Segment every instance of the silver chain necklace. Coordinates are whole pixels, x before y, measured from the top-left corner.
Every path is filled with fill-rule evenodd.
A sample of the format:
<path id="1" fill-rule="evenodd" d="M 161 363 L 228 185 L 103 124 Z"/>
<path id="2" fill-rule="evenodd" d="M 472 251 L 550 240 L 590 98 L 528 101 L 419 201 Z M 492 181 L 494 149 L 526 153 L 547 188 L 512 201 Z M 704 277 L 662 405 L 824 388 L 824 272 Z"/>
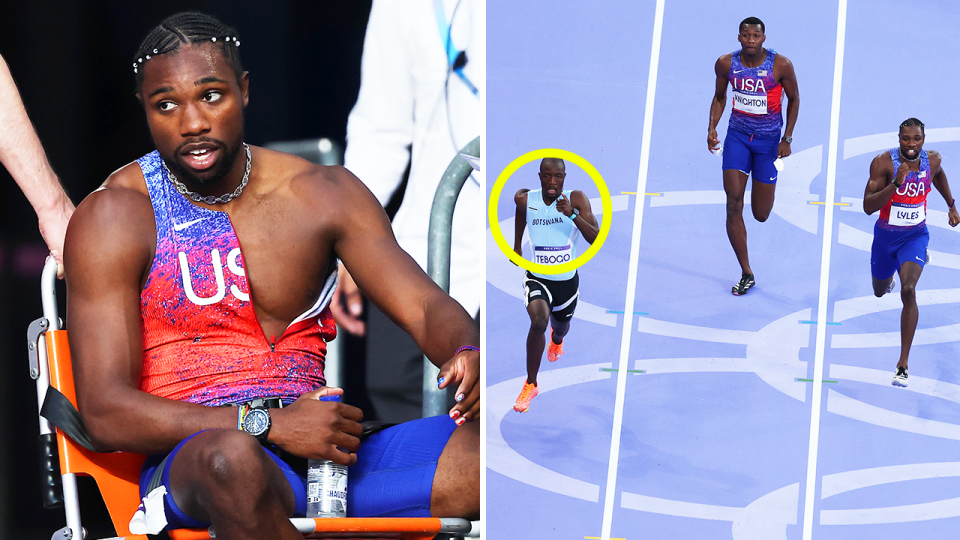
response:
<path id="1" fill-rule="evenodd" d="M 164 169 L 178 192 L 196 202 L 203 202 L 207 204 L 227 203 L 240 196 L 248 182 L 249 174 L 251 170 L 252 160 L 251 152 L 247 143 L 242 143 L 244 147 L 246 155 L 246 166 L 244 175 L 241 182 L 233 192 L 217 196 L 203 196 L 198 193 L 188 190 L 186 186 L 170 171 L 165 162 L 161 160 Z"/>
<path id="2" fill-rule="evenodd" d="M 916 158 L 912 159 L 907 158 L 903 153 L 901 149 L 899 152 L 902 161 L 913 163 L 919 160 L 921 156 L 918 154 Z"/>

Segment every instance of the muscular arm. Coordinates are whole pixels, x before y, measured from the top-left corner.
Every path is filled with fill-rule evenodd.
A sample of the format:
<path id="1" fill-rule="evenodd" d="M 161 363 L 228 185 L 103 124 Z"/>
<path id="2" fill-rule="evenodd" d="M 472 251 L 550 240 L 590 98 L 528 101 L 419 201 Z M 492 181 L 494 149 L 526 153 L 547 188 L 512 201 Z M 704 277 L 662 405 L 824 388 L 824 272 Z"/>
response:
<path id="1" fill-rule="evenodd" d="M 793 131 L 797 120 L 800 102 L 798 86 L 794 67 L 791 61 L 782 55 L 777 55 L 775 62 L 775 69 L 777 69 L 780 75 L 779 81 L 788 100 L 784 136 L 788 136 L 792 137 Z M 779 157 L 788 157 L 792 152 L 791 145 L 781 140 L 778 150 Z"/>
<path id="2" fill-rule="evenodd" d="M 93 193 L 80 206 L 68 230 L 65 255 L 68 283 L 67 314 L 79 409 L 91 437 L 98 447 L 105 450 L 119 449 L 143 453 L 154 453 L 169 450 L 185 437 L 208 427 L 236 427 L 236 419 L 228 411 L 163 399 L 138 390 L 143 354 L 140 311 L 141 281 L 151 257 L 152 209 L 146 196 L 132 189 L 111 188 Z"/>
<path id="3" fill-rule="evenodd" d="M 888 154 L 884 153 L 875 157 L 870 166 L 870 176 L 866 186 L 863 202 L 863 208 L 866 214 L 870 215 L 884 207 L 896 192 L 896 187 L 891 180 L 894 175 L 892 162 Z"/>
<path id="4" fill-rule="evenodd" d="M 520 189 L 515 196 L 516 209 L 515 222 L 515 233 L 514 250 L 518 255 L 523 256 L 522 249 L 522 241 L 526 223 L 526 211 L 529 189 Z"/>
<path id="5" fill-rule="evenodd" d="M 145 273 L 152 260 L 155 235 L 152 208 L 146 195 L 134 189 L 113 185 L 90 195 L 80 206 L 70 224 L 65 245 L 68 293 L 67 304 L 71 349 L 79 410 L 94 444 L 102 450 L 122 450 L 148 454 L 168 451 L 186 437 L 202 430 L 214 428 L 237 429 L 237 409 L 232 407 L 210 407 L 158 397 L 138 390 L 143 358 L 143 343 L 140 308 L 140 293 Z M 305 395 L 289 407 L 271 412 L 273 423 L 269 439 L 295 455 L 332 459 L 343 464 L 353 464 L 355 456 L 336 451 L 337 445 L 355 451 L 358 445 L 360 410 L 344 404 L 317 401 L 319 394 L 340 392 L 321 389 Z M 129 171 L 128 167 L 113 175 L 120 185 Z"/>
<path id="6" fill-rule="evenodd" d="M 941 166 L 942 159 L 938 152 L 932 151 L 928 151 L 932 174 L 932 183 L 941 194 L 948 206 L 948 221 L 951 226 L 956 226 L 960 221 L 960 213 L 958 213 L 945 173 Z"/>
<path id="7" fill-rule="evenodd" d="M 17 183 L 38 215 L 40 230 L 46 244 L 58 262 L 62 262 L 64 237 L 69 219 L 74 210 L 74 205 L 66 194 L 48 161 L 39 139 L 28 117 L 6 62 L 0 56 L 0 161 Z"/>
<path id="8" fill-rule="evenodd" d="M 716 127 L 722 116 L 725 106 L 727 86 L 731 60 L 731 56 L 728 54 L 719 58 L 715 64 L 715 72 L 716 76 L 715 87 L 715 93 L 711 101 L 708 129 L 708 148 L 712 154 L 719 148 L 719 139 L 716 131 Z"/>
<path id="9" fill-rule="evenodd" d="M 334 184 L 327 196 L 327 204 L 338 209 L 335 226 L 334 250 L 368 298 L 410 335 L 433 363 L 441 368 L 441 375 L 445 380 L 443 388 L 459 382 L 456 392 L 465 398 L 453 408 L 470 419 L 477 418 L 479 411 L 479 354 L 473 351 L 465 351 L 454 357 L 455 350 L 465 345 L 479 346 L 479 333 L 472 319 L 460 305 L 429 279 L 412 258 L 397 245 L 386 216 L 372 195 L 352 174 L 342 169 L 335 169 Z"/>
<path id="10" fill-rule="evenodd" d="M 571 194 L 571 202 L 574 208 L 579 209 L 579 217 L 573 220 L 584 239 L 589 243 L 593 243 L 599 232 L 599 226 L 596 217 L 592 212 L 590 201 L 582 191 L 573 191 Z"/>

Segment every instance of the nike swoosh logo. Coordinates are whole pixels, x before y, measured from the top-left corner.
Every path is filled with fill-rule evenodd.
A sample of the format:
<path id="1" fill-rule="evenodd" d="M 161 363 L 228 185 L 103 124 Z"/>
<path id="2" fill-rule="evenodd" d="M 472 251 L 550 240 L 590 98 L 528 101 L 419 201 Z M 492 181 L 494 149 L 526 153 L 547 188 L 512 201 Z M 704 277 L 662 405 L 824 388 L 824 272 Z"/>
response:
<path id="1" fill-rule="evenodd" d="M 191 226 L 207 218 L 201 218 L 187 222 L 176 224 L 174 224 L 174 230 L 178 232 L 182 231 Z"/>
<path id="2" fill-rule="evenodd" d="M 742 69 L 743 70 L 735 70 L 734 72 L 735 74 L 739 73 L 743 71 L 746 71 Z"/>

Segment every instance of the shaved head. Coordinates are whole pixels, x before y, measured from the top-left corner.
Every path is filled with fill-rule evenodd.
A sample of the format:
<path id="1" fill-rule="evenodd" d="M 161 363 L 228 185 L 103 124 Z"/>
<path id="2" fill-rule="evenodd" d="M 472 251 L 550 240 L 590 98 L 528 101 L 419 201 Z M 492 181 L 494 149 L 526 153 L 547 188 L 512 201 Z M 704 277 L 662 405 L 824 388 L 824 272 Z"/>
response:
<path id="1" fill-rule="evenodd" d="M 563 160 L 559 158 L 553 158 L 549 157 L 541 159 L 540 167 L 540 171 L 543 172 L 545 164 L 548 164 L 548 166 L 552 166 L 557 168 L 561 171 L 565 171 L 565 164 Z"/>

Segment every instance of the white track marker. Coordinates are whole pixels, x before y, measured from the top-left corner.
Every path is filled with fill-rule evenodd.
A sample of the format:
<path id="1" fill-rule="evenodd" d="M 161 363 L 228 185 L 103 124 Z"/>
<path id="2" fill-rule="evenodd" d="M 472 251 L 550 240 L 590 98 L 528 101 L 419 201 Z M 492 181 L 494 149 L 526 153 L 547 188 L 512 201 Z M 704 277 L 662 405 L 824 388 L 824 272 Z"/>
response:
<path id="1" fill-rule="evenodd" d="M 805 486 L 802 539 L 811 540 L 813 522 L 814 500 L 816 491 L 818 450 L 822 396 L 823 366 L 827 324 L 817 324 L 815 359 L 812 389 L 811 418 L 807 472 Z M 839 138 L 839 127 L 847 0 L 839 0 L 836 50 L 831 109 L 825 202 L 830 203 L 835 202 L 835 187 Z M 823 323 L 827 320 L 828 287 L 834 213 L 835 205 L 826 203 L 823 231 L 818 312 L 816 321 Z"/>
<path id="2" fill-rule="evenodd" d="M 625 394 L 625 387 L 629 365 L 630 338 L 634 330 L 633 315 L 624 315 L 617 379 L 617 384 L 612 436 L 610 450 L 601 535 L 601 540 L 610 540 L 612 517 L 614 507 Z M 657 0 L 655 14 L 649 72 L 642 133 L 640 161 L 636 193 L 646 193 L 651 137 L 662 31 L 665 0 Z M 647 200 L 638 197 L 635 207 L 624 309 L 624 314 L 632 314 L 634 310 L 643 210 Z"/>

